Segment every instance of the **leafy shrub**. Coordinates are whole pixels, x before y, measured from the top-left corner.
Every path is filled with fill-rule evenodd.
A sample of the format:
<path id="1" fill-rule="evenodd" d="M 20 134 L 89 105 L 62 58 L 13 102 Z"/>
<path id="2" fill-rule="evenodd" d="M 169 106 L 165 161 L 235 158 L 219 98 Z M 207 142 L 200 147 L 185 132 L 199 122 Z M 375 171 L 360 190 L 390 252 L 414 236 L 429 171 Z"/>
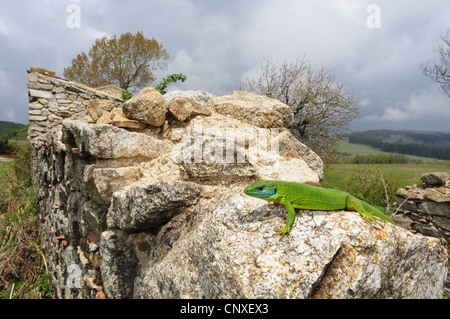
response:
<path id="1" fill-rule="evenodd" d="M 347 191 L 354 196 L 375 206 L 382 207 L 391 207 L 395 201 L 395 194 L 400 184 L 392 178 L 383 176 L 381 170 L 381 166 L 361 166 L 356 169 L 354 173 L 346 183 L 345 186 Z"/>
<path id="2" fill-rule="evenodd" d="M 8 139 L 4 138 L 1 138 L 0 141 L 0 154 L 4 155 L 8 155 L 12 153 L 13 149 L 12 145 L 9 143 Z"/>

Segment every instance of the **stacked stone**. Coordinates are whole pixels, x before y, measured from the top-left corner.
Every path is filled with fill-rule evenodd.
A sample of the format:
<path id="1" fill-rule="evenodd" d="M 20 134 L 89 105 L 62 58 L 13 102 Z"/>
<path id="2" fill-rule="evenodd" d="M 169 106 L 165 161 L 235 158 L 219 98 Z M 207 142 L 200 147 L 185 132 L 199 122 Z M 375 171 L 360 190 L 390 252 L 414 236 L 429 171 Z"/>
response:
<path id="1" fill-rule="evenodd" d="M 444 172 L 423 174 L 421 177 L 423 184 L 419 186 L 409 186 L 404 189 L 397 190 L 397 203 L 399 206 L 399 215 L 395 218 L 402 227 L 417 233 L 432 237 L 443 238 L 450 244 L 450 181 L 448 173 Z"/>
<path id="2" fill-rule="evenodd" d="M 394 218 L 399 225 L 413 232 L 442 239 L 447 246 L 448 251 L 450 247 L 450 178 L 448 173 L 444 172 L 422 174 L 421 179 L 423 184 L 419 186 L 416 185 L 397 190 L 397 205 L 399 205 L 399 214 Z M 450 265 L 449 263 L 447 278 L 444 289 L 444 296 L 450 296 Z"/>
<path id="3" fill-rule="evenodd" d="M 97 98 L 108 99 L 115 102 L 120 102 L 122 101 L 106 93 L 72 81 L 68 81 L 54 76 L 54 73 L 46 70 L 32 68 L 28 74 L 29 110 L 29 122 L 30 124 L 28 132 L 29 140 L 33 142 L 39 141 L 42 136 L 53 128 L 61 125 L 63 120 L 72 116 L 85 110 L 92 99 Z"/>

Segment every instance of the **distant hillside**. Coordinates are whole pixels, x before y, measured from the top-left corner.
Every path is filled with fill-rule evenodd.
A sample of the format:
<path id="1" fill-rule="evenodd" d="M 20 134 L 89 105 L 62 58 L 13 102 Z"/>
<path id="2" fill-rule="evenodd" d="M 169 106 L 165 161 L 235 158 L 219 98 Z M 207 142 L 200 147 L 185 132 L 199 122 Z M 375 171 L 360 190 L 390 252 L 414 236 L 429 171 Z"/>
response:
<path id="1" fill-rule="evenodd" d="M 27 138 L 27 125 L 6 121 L 0 121 L 0 139 L 3 140 L 15 139 L 16 140 L 26 140 Z"/>
<path id="2" fill-rule="evenodd" d="M 388 152 L 435 158 L 446 160 L 450 160 L 450 132 L 425 132 L 417 131 L 383 130 L 374 130 L 370 131 L 354 132 L 346 135 L 350 143 L 368 145 L 383 151 Z"/>

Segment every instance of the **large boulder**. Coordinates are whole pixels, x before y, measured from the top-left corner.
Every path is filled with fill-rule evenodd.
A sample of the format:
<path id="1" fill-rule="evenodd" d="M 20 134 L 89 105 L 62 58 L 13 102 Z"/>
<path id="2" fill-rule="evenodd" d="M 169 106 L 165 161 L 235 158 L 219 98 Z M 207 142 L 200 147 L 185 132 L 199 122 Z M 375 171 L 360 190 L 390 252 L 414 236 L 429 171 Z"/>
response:
<path id="1" fill-rule="evenodd" d="M 214 98 L 208 101 L 207 106 L 219 113 L 262 128 L 271 128 L 290 127 L 293 122 L 293 115 L 289 106 L 280 102 L 280 101 L 250 92 L 244 91 L 235 91 L 231 94 Z"/>
<path id="2" fill-rule="evenodd" d="M 90 197 L 100 205 L 110 205 L 113 193 L 120 190 L 126 186 L 138 181 L 141 177 L 141 175 L 139 167 L 135 167 L 99 168 L 94 165 L 89 165 L 84 172 L 83 180 Z"/>
<path id="3" fill-rule="evenodd" d="M 73 121 L 68 119 L 63 122 L 63 136 L 65 143 L 74 148 L 76 147 L 81 154 L 87 154 L 95 158 L 101 159 L 122 158 L 134 158 L 138 157 L 151 158 L 155 158 L 170 151 L 170 145 L 166 142 L 147 135 L 134 132 L 130 132 L 124 129 L 105 124 L 92 124 L 79 121 Z"/>
<path id="4" fill-rule="evenodd" d="M 201 177 L 208 178 L 240 178 L 244 177 L 248 178 L 254 176 L 259 179 L 276 179 L 318 185 L 323 176 L 323 162 L 314 152 L 294 138 L 288 130 L 280 129 L 261 128 L 228 116 L 215 113 L 210 117 L 192 119 L 185 127 L 172 130 L 172 140 L 178 142 L 172 150 L 173 160 L 181 165 L 190 177 L 195 178 Z"/>
<path id="5" fill-rule="evenodd" d="M 138 94 L 134 96 L 123 105 L 123 111 L 126 117 L 130 119 L 140 121 L 147 124 L 158 127 L 164 125 L 167 110 L 165 105 L 165 101 L 162 95 L 155 89 L 150 87 L 146 87 L 141 90 Z"/>
<path id="6" fill-rule="evenodd" d="M 114 193 L 111 206 L 108 213 L 107 224 L 110 229 L 119 229 L 131 231 L 142 230 L 157 226 L 169 220 L 183 209 L 196 203 L 200 197 L 202 188 L 201 186 L 191 182 L 172 182 L 158 181 L 160 182 L 142 183 L 136 183 L 125 189 Z"/>
<path id="7" fill-rule="evenodd" d="M 357 212 L 304 212 L 298 215 L 290 236 L 279 240 L 279 236 L 273 236 L 274 228 L 285 224 L 287 212 L 283 205 L 268 205 L 264 201 L 247 197 L 241 194 L 238 189 L 226 189 L 222 187 L 208 193 L 220 195 L 200 201 L 194 211 L 190 210 L 173 218 L 164 225 L 156 237 L 150 236 L 144 241 L 160 243 L 152 248 L 151 258 L 135 281 L 134 298 L 364 298 L 441 298 L 446 274 L 447 252 L 437 239 L 414 235 L 403 229 L 388 223 L 377 226 L 368 225 Z"/>
<path id="8" fill-rule="evenodd" d="M 197 115 L 201 115 L 210 116 L 212 111 L 208 108 L 196 102 L 192 99 L 185 97 L 177 97 L 173 99 L 167 104 L 167 108 L 174 117 L 180 122 L 184 122 L 185 120 Z"/>

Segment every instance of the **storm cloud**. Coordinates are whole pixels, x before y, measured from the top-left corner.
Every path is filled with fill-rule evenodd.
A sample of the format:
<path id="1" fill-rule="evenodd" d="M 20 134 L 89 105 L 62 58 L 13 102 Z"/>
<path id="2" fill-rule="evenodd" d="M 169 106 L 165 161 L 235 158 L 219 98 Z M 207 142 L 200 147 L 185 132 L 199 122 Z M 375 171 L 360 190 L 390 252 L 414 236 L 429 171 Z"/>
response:
<path id="1" fill-rule="evenodd" d="M 39 1 L 8 1 L 0 13 L 0 90 L 2 97 L 0 104 L 0 119 L 24 123 L 28 122 L 27 77 L 26 70 L 34 66 L 54 71 L 61 77 L 64 69 L 78 53 L 88 50 L 95 39 L 101 36 L 143 31 L 145 35 L 162 43 L 170 55 L 167 70 L 156 72 L 158 78 L 173 73 L 184 73 L 189 79 L 182 84 L 171 85 L 169 89 L 204 90 L 219 94 L 226 94 L 238 88 L 239 79 L 258 74 L 259 65 L 265 56 L 279 61 L 296 59 L 304 56 L 315 64 L 327 66 L 338 80 L 346 83 L 345 88 L 361 108 L 360 116 L 349 125 L 354 130 L 383 128 L 433 130 L 447 130 L 450 117 L 450 100 L 438 90 L 438 85 L 424 76 L 420 70 L 420 65 L 437 59 L 435 49 L 443 43 L 440 38 L 450 26 L 450 5 L 447 0 L 413 1 L 400 0 L 392 1 L 329 0 L 323 1 L 299 0 L 234 0 L 222 1 L 198 0 L 130 1 L 80 0 L 43 0 Z M 75 8 L 79 10 L 79 24 L 75 26 L 68 21 Z"/>

